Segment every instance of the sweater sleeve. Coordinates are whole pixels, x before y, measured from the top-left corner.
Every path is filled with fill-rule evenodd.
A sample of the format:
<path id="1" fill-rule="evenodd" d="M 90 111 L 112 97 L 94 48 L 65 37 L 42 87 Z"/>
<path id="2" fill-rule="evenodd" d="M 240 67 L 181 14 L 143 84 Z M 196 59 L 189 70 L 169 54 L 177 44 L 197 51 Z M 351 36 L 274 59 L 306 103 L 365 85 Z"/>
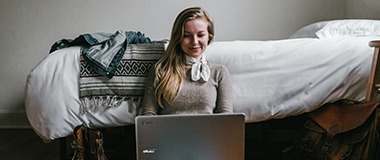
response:
<path id="1" fill-rule="evenodd" d="M 156 100 L 154 95 L 155 91 L 154 82 L 155 76 L 155 72 L 154 68 L 152 69 L 151 69 L 148 75 L 145 87 L 145 91 L 143 101 L 141 105 L 141 115 L 146 115 L 144 116 L 151 115 L 156 115 L 158 114 L 159 106 L 157 100 Z"/>
<path id="2" fill-rule="evenodd" d="M 225 67 L 223 65 L 220 74 L 220 76 L 218 84 L 217 93 L 216 112 L 217 113 L 233 113 L 232 96 L 232 87 L 230 79 L 230 75 L 228 69 Z"/>

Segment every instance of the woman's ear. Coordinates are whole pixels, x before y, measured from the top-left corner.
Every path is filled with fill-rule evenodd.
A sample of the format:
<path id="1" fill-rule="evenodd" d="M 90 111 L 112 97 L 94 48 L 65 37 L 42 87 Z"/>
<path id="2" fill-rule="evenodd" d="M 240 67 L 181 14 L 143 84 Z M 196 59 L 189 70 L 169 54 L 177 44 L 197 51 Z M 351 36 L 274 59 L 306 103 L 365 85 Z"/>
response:
<path id="1" fill-rule="evenodd" d="M 208 45 L 212 43 L 214 38 L 213 35 L 209 34 L 209 36 Z"/>

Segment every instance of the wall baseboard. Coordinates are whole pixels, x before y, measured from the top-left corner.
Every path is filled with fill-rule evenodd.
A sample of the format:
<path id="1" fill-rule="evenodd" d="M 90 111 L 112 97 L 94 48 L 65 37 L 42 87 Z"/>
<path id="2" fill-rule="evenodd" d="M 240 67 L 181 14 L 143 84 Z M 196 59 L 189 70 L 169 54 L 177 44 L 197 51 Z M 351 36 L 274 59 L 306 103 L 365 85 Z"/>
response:
<path id="1" fill-rule="evenodd" d="M 0 113 L 0 129 L 30 129 L 32 128 L 27 118 L 26 113 L 21 113 L 17 112 L 19 113 Z"/>

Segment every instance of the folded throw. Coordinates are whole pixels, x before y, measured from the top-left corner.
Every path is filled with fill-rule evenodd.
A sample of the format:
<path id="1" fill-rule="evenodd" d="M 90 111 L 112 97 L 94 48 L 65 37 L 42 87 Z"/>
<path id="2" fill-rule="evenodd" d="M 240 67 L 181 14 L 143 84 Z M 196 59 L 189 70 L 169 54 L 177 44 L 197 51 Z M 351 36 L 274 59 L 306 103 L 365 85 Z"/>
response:
<path id="1" fill-rule="evenodd" d="M 124 101 L 128 102 L 129 109 L 130 113 L 134 110 L 139 110 L 140 103 L 144 94 L 146 79 L 149 71 L 162 56 L 165 50 L 165 45 L 166 41 L 153 41 L 153 42 L 137 44 L 129 44 L 121 59 L 119 64 L 116 68 L 115 73 L 112 79 L 103 76 L 96 72 L 88 63 L 88 62 L 81 57 L 80 78 L 79 83 L 81 106 L 81 111 L 84 113 L 90 111 L 101 111 L 98 109 L 107 109 L 111 107 L 117 107 Z"/>

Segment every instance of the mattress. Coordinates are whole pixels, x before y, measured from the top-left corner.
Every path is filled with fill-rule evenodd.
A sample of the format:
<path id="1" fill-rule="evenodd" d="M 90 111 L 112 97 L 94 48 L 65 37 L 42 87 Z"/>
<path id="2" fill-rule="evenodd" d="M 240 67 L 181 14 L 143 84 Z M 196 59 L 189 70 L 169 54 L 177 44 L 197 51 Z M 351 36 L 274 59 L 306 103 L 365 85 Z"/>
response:
<path id="1" fill-rule="evenodd" d="M 210 62 L 225 65 L 229 70 L 233 87 L 233 105 L 235 113 L 245 113 L 245 122 L 250 123 L 293 116 L 312 111 L 325 103 L 332 102 L 343 98 L 364 99 L 366 87 L 372 59 L 373 49 L 368 46 L 369 41 L 379 39 L 379 36 L 366 36 L 364 37 L 344 37 L 323 39 L 311 38 L 301 38 L 267 41 L 221 41 L 213 42 L 207 49 L 205 54 Z M 90 127 L 111 127 L 132 125 L 138 112 L 136 106 L 140 104 L 132 104 L 125 101 L 121 102 L 119 106 L 85 113 L 81 112 L 79 95 L 80 65 L 80 47 L 64 48 L 46 56 L 28 75 L 25 91 L 25 105 L 28 118 L 32 127 L 42 140 L 47 143 L 55 139 L 67 136 L 71 134 L 75 126 L 84 124 Z"/>

